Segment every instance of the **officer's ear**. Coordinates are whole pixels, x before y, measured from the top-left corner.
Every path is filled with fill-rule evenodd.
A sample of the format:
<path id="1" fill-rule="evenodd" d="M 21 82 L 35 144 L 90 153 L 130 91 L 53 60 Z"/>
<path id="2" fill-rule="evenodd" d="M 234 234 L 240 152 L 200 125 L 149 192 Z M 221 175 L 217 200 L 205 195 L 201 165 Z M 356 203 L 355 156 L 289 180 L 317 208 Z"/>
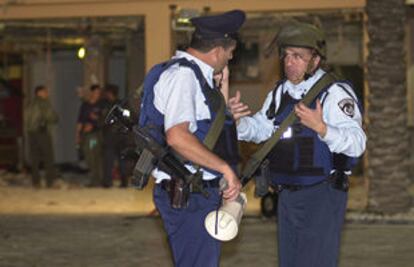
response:
<path id="1" fill-rule="evenodd" d="M 310 72 L 313 72 L 319 67 L 321 62 L 321 58 L 319 54 L 317 53 L 313 53 L 309 67 Z"/>
<path id="2" fill-rule="evenodd" d="M 219 46 L 217 46 L 213 48 L 209 51 L 213 54 L 213 55 L 218 56 L 223 48 Z"/>
<path id="3" fill-rule="evenodd" d="M 321 58 L 319 54 L 315 54 L 313 60 L 314 60 L 314 64 L 315 66 L 319 66 L 320 62 L 321 62 Z"/>
<path id="4" fill-rule="evenodd" d="M 224 52 L 220 50 L 224 49 L 223 48 L 218 46 L 213 48 L 208 52 L 208 53 L 210 57 L 213 62 L 218 62 L 221 54 L 222 53 Z"/>

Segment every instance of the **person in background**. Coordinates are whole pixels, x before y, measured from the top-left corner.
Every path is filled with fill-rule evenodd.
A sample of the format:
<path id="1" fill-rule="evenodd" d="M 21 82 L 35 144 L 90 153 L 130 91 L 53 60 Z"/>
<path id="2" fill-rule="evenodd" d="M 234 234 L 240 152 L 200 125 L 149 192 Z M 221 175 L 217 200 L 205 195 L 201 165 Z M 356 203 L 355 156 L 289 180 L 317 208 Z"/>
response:
<path id="1" fill-rule="evenodd" d="M 114 168 L 116 161 L 118 164 L 118 168 L 121 181 L 120 187 L 124 188 L 128 186 L 128 183 L 126 171 L 126 159 L 123 159 L 121 156 L 122 151 L 126 148 L 127 138 L 126 134 L 122 134 L 117 131 L 113 126 L 104 124 L 102 128 L 103 138 L 103 154 L 104 158 L 103 163 L 103 185 L 106 189 L 113 186 L 113 174 Z M 102 107 L 103 117 L 104 119 L 108 113 L 113 106 L 114 105 L 119 103 L 118 95 L 119 89 L 116 85 L 108 84 L 104 89 L 103 94 L 103 98 L 101 103 Z"/>
<path id="2" fill-rule="evenodd" d="M 32 176 L 32 183 L 34 187 L 41 187 L 41 182 L 39 168 L 40 163 L 44 164 L 46 172 L 46 185 L 48 188 L 52 187 L 55 179 L 56 173 L 54 165 L 54 156 L 52 135 L 51 134 L 52 126 L 58 122 L 58 117 L 49 100 L 49 92 L 47 87 L 43 85 L 35 86 L 34 97 L 25 110 L 25 128 L 27 129 L 29 142 L 31 164 Z"/>
<path id="3" fill-rule="evenodd" d="M 100 130 L 102 115 L 102 108 L 100 103 L 101 97 L 101 89 L 99 85 L 91 85 L 89 95 L 86 101 L 82 103 L 79 112 L 76 129 L 76 144 L 80 146 L 85 157 L 86 162 L 88 166 L 90 175 L 90 181 L 89 186 L 94 187 L 101 186 L 102 184 L 103 172 L 102 161 L 102 134 Z"/>

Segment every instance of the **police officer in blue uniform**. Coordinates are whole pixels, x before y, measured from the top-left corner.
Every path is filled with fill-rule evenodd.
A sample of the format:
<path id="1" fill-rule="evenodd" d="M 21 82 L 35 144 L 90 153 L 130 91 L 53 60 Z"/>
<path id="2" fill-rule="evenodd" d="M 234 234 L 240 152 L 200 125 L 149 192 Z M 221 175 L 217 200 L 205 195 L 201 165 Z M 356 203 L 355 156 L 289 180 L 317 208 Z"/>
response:
<path id="1" fill-rule="evenodd" d="M 186 160 L 188 169 L 194 173 L 197 168 L 193 165 L 201 166 L 202 174 L 202 185 L 209 194 L 208 198 L 198 193 L 190 193 L 187 207 L 176 209 L 171 206 L 169 195 L 172 182 L 171 177 L 160 169 L 155 169 L 152 174 L 156 180 L 156 185 L 154 189 L 154 201 L 163 221 L 172 252 L 175 266 L 219 266 L 220 242 L 210 236 L 205 229 L 204 220 L 207 214 L 218 207 L 221 200 L 218 181 L 222 177 L 227 181 L 228 187 L 223 193 L 223 199 L 234 200 L 240 192 L 241 185 L 235 171 L 238 160 L 236 127 L 232 115 L 228 113 L 220 136 L 212 152 L 202 143 L 217 114 L 217 100 L 220 100 L 220 93 L 213 80 L 214 75 L 221 72 L 227 65 L 233 54 L 236 44 L 236 34 L 246 18 L 244 12 L 235 10 L 219 15 L 193 18 L 191 21 L 195 28 L 189 48 L 185 51 L 178 51 L 169 61 L 159 64 L 152 68 L 145 79 L 140 118 L 140 126 L 150 128 L 151 135 L 161 144 L 167 144 Z"/>
<path id="2" fill-rule="evenodd" d="M 249 107 L 240 102 L 240 93 L 229 100 L 229 106 L 238 124 L 238 139 L 259 143 L 269 139 L 290 112 L 295 112 L 300 121 L 294 124 L 284 133 L 282 138 L 268 155 L 270 179 L 279 190 L 278 220 L 279 267 L 328 267 L 337 266 L 341 229 L 346 209 L 347 193 L 347 175 L 353 163 L 365 150 L 366 136 L 361 126 L 362 122 L 360 103 L 356 96 L 350 83 L 346 81 L 335 81 L 322 90 L 317 99 L 309 108 L 300 101 L 325 73 L 321 66 L 326 57 L 326 46 L 323 32 L 315 26 L 304 23 L 295 23 L 283 27 L 279 33 L 277 41 L 283 66 L 284 77 L 268 95 L 261 110 L 251 117 Z"/>

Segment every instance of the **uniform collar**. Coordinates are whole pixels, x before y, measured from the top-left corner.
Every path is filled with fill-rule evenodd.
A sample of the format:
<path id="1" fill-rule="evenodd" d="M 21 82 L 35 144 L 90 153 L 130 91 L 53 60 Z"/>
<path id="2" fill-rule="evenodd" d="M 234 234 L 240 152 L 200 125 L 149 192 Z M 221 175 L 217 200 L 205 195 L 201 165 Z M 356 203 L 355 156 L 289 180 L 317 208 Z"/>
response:
<path id="1" fill-rule="evenodd" d="M 313 75 L 309 78 L 296 85 L 287 80 L 284 85 L 284 89 L 283 93 L 287 91 L 292 98 L 297 99 L 302 99 L 308 92 L 311 88 L 325 73 L 322 69 L 318 69 L 315 73 L 314 75 Z"/>
<path id="2" fill-rule="evenodd" d="M 172 58 L 184 58 L 190 61 L 192 61 L 196 63 L 199 67 L 204 77 L 211 88 L 214 88 L 213 81 L 213 77 L 214 69 L 209 65 L 196 57 L 195 57 L 188 53 L 183 51 L 178 51 L 177 49 L 175 56 Z"/>

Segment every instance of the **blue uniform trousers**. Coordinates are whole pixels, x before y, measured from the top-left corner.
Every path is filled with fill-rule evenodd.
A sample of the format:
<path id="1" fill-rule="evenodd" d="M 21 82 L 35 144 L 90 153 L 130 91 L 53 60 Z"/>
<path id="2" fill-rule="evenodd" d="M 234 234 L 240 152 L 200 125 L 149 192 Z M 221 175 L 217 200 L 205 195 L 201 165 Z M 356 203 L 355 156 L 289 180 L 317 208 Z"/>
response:
<path id="1" fill-rule="evenodd" d="M 314 186 L 296 191 L 283 190 L 279 195 L 278 208 L 278 230 L 279 256 L 279 267 L 333 267 L 337 265 L 339 251 L 341 230 L 346 209 L 347 193 L 332 188 L 328 181 Z"/>
<path id="2" fill-rule="evenodd" d="M 164 227 L 167 233 L 168 239 L 174 260 L 174 266 L 179 267 L 215 267 L 219 266 L 219 262 L 221 242 L 211 237 L 206 230 L 204 224 L 204 220 L 209 212 L 216 209 L 220 201 L 220 197 L 218 188 L 207 188 L 210 197 L 206 199 L 203 195 L 192 193 L 189 198 L 189 206 L 184 209 L 174 209 L 171 207 L 168 192 L 162 189 L 160 185 L 156 185 L 154 189 L 154 202 L 162 218 Z"/>

